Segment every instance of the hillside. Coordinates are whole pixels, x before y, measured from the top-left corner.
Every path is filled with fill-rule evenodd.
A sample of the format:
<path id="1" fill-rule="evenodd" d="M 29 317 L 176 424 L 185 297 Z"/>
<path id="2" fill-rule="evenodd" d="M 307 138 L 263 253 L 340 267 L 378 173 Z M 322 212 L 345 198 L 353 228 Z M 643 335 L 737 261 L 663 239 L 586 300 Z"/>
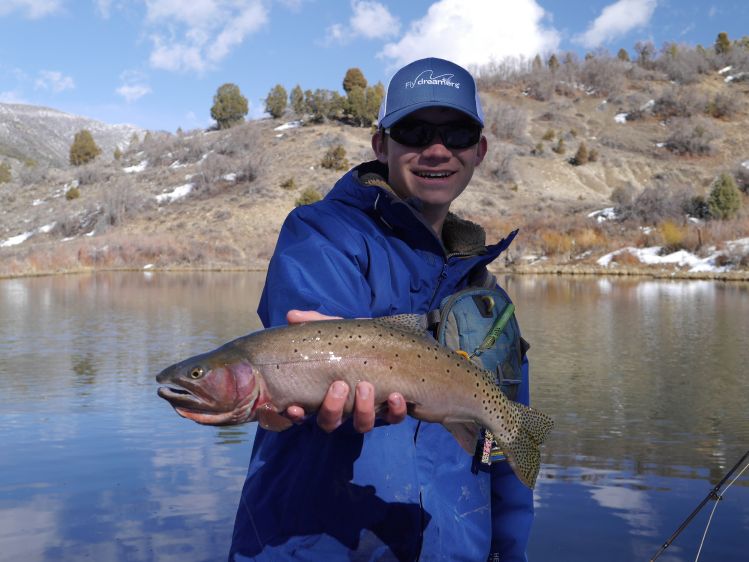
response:
<path id="1" fill-rule="evenodd" d="M 0 103 L 0 161 L 6 161 L 16 170 L 21 170 L 24 163 L 29 162 L 57 167 L 68 166 L 69 150 L 75 134 L 82 129 L 88 129 L 94 136 L 106 159 L 111 157 L 115 147 L 125 148 L 134 134 L 142 135 L 144 131 L 131 125 L 110 125 L 91 119 L 47 108 L 28 105 Z"/>
<path id="2" fill-rule="evenodd" d="M 660 73 L 626 81 L 612 94 L 555 78 L 550 92 L 539 93 L 539 77 L 505 80 L 480 80 L 491 152 L 453 210 L 485 226 L 493 240 L 519 227 L 521 232 L 503 265 L 520 270 L 671 274 L 749 278 L 749 208 L 744 193 L 739 214 L 729 220 L 708 220 L 686 213 L 687 206 L 706 200 L 715 179 L 729 172 L 741 188 L 749 185 L 749 81 L 726 80 L 726 71 L 704 73 L 697 82 L 681 87 Z M 307 187 L 324 196 L 342 172 L 320 167 L 327 149 L 343 145 L 350 165 L 371 158 L 370 129 L 333 121 L 300 123 L 290 114 L 285 119 L 252 121 L 225 131 L 193 131 L 183 134 L 151 133 L 126 149 L 120 161 L 99 160 L 79 168 L 64 166 L 49 169 L 31 181 L 0 184 L 0 276 L 104 267 L 265 268 L 282 221 Z M 40 140 L 49 126 L 40 109 L 26 122 L 20 109 L 14 114 L 26 133 L 23 150 L 33 146 L 37 156 L 46 150 Z M 579 166 L 570 162 L 582 142 L 596 157 Z M 704 111 L 711 104 L 727 108 L 725 113 Z M 48 150 L 52 162 L 65 147 Z M 65 197 L 73 186 L 80 192 L 78 198 Z M 96 129 L 92 131 L 97 144 L 105 145 Z M 693 258 L 672 258 L 679 251 Z M 624 248 L 632 249 L 613 256 L 607 254 Z M 696 259 L 705 267 L 691 267 Z"/>

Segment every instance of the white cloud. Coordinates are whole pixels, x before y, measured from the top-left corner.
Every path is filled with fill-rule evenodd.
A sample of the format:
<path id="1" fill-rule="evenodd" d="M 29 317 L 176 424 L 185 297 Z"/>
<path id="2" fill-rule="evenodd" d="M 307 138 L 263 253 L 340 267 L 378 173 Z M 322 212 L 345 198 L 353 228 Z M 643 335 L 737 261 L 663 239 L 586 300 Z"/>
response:
<path id="1" fill-rule="evenodd" d="M 328 27 L 326 31 L 326 42 L 345 43 L 357 37 L 363 37 L 367 39 L 384 39 L 395 36 L 400 32 L 400 20 L 391 14 L 387 7 L 379 2 L 368 0 L 352 0 L 351 4 L 352 14 L 347 24 L 336 23 Z"/>
<path id="2" fill-rule="evenodd" d="M 26 17 L 33 19 L 38 19 L 56 12 L 60 10 L 62 4 L 62 0 L 2 0 L 0 3 L 0 17 L 18 10 L 25 12 Z"/>
<path id="3" fill-rule="evenodd" d="M 383 38 L 395 36 L 399 33 L 400 25 L 398 18 L 394 17 L 385 6 L 378 2 L 363 0 L 354 0 L 352 3 L 353 14 L 350 20 L 351 27 L 354 33 L 369 39 Z"/>
<path id="4" fill-rule="evenodd" d="M 75 88 L 75 84 L 73 78 L 63 75 L 60 71 L 41 70 L 35 82 L 35 88 L 37 89 L 50 90 L 56 93 Z"/>
<path id="5" fill-rule="evenodd" d="M 125 84 L 116 89 L 116 92 L 121 96 L 129 103 L 136 101 L 147 94 L 151 93 L 151 89 L 149 86 L 142 84 L 133 84 L 131 85 Z"/>
<path id="6" fill-rule="evenodd" d="M 150 57 L 151 66 L 173 71 L 204 71 L 214 66 L 229 54 L 234 47 L 242 43 L 247 35 L 259 30 L 268 21 L 268 14 L 262 0 L 191 0 L 187 3 L 180 0 L 146 0 L 147 14 L 146 21 L 154 30 L 151 36 L 153 47 Z"/>
<path id="7" fill-rule="evenodd" d="M 544 20 L 547 15 L 535 0 L 517 0 L 513 2 L 487 2 L 483 0 L 441 0 L 431 5 L 424 17 L 412 23 L 408 30 L 398 42 L 386 44 L 378 56 L 392 60 L 393 66 L 398 67 L 420 58 L 435 56 L 449 59 L 464 66 L 481 65 L 507 58 L 531 58 L 538 54 L 557 50 L 560 39 L 559 33 L 553 28 L 544 26 Z"/>
<path id="8" fill-rule="evenodd" d="M 593 48 L 622 37 L 631 30 L 644 26 L 649 23 L 657 4 L 657 0 L 620 0 L 605 7 L 597 18 L 590 24 L 585 32 L 573 38 L 573 41 L 582 45 L 587 48 Z"/>

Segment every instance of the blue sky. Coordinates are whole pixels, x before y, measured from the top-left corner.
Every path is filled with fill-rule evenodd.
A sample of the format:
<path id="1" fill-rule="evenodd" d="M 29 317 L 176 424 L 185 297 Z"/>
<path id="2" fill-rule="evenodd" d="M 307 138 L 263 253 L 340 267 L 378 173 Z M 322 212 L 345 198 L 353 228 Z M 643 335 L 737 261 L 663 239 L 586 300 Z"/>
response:
<path id="1" fill-rule="evenodd" d="M 250 102 L 250 117 L 261 117 L 264 109 L 263 99 L 278 82 L 290 90 L 297 82 L 304 89 L 340 89 L 347 68 L 360 67 L 370 82 L 386 82 L 396 67 L 426 55 L 442 56 L 465 65 L 480 64 L 510 56 L 531 58 L 537 53 L 574 51 L 580 54 L 602 47 L 614 53 L 622 46 L 632 53 L 635 42 L 649 40 L 659 48 L 666 42 L 712 45 L 718 33 L 725 30 L 733 40 L 749 33 L 749 3 L 744 0 L 587 0 L 583 2 L 559 0 L 0 0 L 0 102 L 42 105 L 112 123 L 130 123 L 147 129 L 175 130 L 209 126 L 213 94 L 222 83 L 235 82 Z"/>

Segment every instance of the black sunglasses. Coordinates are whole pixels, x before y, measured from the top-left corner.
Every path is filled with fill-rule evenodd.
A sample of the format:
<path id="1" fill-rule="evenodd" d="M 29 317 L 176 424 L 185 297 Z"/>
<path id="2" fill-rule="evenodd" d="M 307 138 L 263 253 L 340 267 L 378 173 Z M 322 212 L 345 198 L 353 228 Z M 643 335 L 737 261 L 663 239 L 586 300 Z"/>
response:
<path id="1" fill-rule="evenodd" d="M 478 123 L 470 122 L 462 122 L 442 124 L 438 125 L 426 122 L 413 120 L 403 120 L 384 130 L 395 141 L 405 146 L 414 147 L 423 147 L 429 145 L 438 133 L 445 147 L 452 149 L 463 149 L 474 145 L 480 141 L 482 128 Z"/>

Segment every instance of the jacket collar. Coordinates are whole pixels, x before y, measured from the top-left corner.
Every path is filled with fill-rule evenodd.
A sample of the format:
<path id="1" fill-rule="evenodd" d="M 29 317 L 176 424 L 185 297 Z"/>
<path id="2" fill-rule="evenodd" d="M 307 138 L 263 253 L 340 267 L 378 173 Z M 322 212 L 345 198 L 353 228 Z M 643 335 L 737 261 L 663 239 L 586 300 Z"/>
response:
<path id="1" fill-rule="evenodd" d="M 388 170 L 386 165 L 374 160 L 359 165 L 348 172 L 337 182 L 326 198 L 338 200 L 361 209 L 380 221 L 402 238 L 423 240 L 428 239 L 447 257 L 454 255 L 465 256 L 474 256 L 487 255 L 487 262 L 491 261 L 509 245 L 516 234 L 517 229 L 497 244 L 487 247 L 485 230 L 479 225 L 449 212 L 443 226 L 442 240 L 439 239 L 420 213 L 418 200 L 412 199 L 403 200 L 397 196 L 387 182 Z"/>

